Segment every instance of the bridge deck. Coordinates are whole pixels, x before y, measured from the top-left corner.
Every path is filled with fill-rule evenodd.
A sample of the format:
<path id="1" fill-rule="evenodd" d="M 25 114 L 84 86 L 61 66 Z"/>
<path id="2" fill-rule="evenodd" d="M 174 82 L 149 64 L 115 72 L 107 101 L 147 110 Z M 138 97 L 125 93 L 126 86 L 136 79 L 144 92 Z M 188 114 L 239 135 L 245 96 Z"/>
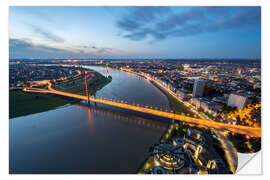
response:
<path id="1" fill-rule="evenodd" d="M 261 137 L 261 128 L 256 128 L 244 126 L 228 124 L 217 122 L 206 120 L 195 118 L 184 116 L 168 112 L 165 112 L 158 110 L 142 107 L 140 107 L 123 103 L 111 101 L 109 100 L 101 99 L 90 97 L 90 101 L 104 104 L 117 107 L 136 111 L 150 114 L 162 117 L 169 118 L 184 122 L 210 127 L 223 130 L 227 130 L 233 132 L 248 135 L 248 136 Z M 47 89 L 29 88 L 25 88 L 22 90 L 29 92 L 34 92 L 47 93 L 56 94 L 58 95 L 70 97 L 83 100 L 88 100 L 86 96 L 79 95 L 65 92 L 59 91 L 53 89 L 51 83 L 49 83 L 48 87 L 48 91 Z"/>

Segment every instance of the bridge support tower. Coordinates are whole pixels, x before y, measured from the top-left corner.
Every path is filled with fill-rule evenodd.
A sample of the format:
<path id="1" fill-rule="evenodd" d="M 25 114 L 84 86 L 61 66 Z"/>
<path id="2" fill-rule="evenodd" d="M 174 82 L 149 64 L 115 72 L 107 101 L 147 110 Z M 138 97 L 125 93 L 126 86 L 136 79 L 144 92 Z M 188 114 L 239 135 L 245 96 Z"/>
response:
<path id="1" fill-rule="evenodd" d="M 109 75 L 108 66 L 109 64 L 110 63 L 106 62 L 106 76 L 108 79 Z"/>
<path id="2" fill-rule="evenodd" d="M 87 73 L 88 72 L 84 71 L 84 75 L 85 85 L 85 91 L 88 101 L 89 106 L 90 104 L 89 93 L 88 89 L 87 78 Z"/>

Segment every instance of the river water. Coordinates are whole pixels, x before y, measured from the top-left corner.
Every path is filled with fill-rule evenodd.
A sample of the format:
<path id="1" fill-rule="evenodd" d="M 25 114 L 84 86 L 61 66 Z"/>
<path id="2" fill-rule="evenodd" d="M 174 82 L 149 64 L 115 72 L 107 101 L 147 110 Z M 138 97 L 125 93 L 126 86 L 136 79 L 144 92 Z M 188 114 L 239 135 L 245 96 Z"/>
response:
<path id="1" fill-rule="evenodd" d="M 84 103 L 79 103 L 58 108 L 53 110 L 21 117 L 10 119 L 9 140 L 10 145 L 9 156 L 9 160 L 10 173 L 58 173 L 62 174 L 67 173 L 91 173 L 95 174 L 104 173 L 116 174 L 123 173 L 136 173 L 139 167 L 147 156 L 148 148 L 158 141 L 168 126 L 169 120 L 161 120 L 157 118 L 106 106 L 98 104 L 89 106 Z M 165 95 L 157 88 L 152 85 L 148 80 L 129 73 L 109 68 L 109 72 L 112 77 L 112 82 L 96 93 L 98 97 L 122 100 L 137 104 L 141 104 L 170 110 L 169 103 Z M 90 67 L 101 72 L 105 72 L 103 67 Z"/>

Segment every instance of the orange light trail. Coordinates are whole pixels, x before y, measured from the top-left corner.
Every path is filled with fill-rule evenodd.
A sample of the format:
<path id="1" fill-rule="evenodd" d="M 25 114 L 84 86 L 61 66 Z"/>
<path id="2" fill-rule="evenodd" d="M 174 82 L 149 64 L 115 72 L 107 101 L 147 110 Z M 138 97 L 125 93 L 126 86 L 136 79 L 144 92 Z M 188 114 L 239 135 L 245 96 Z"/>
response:
<path id="1" fill-rule="evenodd" d="M 245 126 L 228 124 L 219 122 L 214 122 L 212 121 L 195 118 L 185 116 L 163 111 L 148 108 L 140 107 L 136 106 L 108 100 L 89 97 L 90 101 L 104 104 L 117 107 L 136 111 L 150 114 L 161 117 L 174 119 L 180 121 L 188 123 L 200 125 L 217 129 L 230 131 L 235 133 L 244 134 L 250 136 L 257 137 L 261 137 L 261 128 L 257 128 Z M 48 81 L 48 90 L 46 89 L 34 88 L 24 88 L 23 91 L 32 92 L 48 93 L 60 95 L 74 98 L 84 100 L 88 100 L 88 97 L 86 96 L 59 91 L 52 88 L 52 84 Z"/>

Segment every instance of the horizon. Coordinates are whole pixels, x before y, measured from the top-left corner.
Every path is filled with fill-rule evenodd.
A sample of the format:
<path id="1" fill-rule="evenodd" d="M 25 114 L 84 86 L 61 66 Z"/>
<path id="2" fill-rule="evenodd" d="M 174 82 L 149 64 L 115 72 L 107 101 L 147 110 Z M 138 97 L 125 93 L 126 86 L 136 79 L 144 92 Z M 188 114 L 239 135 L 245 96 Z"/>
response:
<path id="1" fill-rule="evenodd" d="M 243 58 L 245 59 L 239 58 L 192 58 L 194 59 L 188 58 L 127 58 L 129 59 L 125 58 L 55 58 L 57 59 L 51 58 L 38 59 L 34 58 L 12 58 L 14 59 L 9 59 L 9 61 L 16 60 L 16 61 L 21 60 L 21 61 L 28 60 L 68 60 L 66 59 L 71 60 L 93 60 L 91 61 L 100 60 L 105 60 L 103 61 L 110 60 L 121 60 L 125 61 L 129 60 L 133 61 L 142 60 L 147 60 L 164 61 L 168 60 L 177 61 L 198 61 L 202 60 L 217 61 L 261 61 L 261 58 Z"/>

